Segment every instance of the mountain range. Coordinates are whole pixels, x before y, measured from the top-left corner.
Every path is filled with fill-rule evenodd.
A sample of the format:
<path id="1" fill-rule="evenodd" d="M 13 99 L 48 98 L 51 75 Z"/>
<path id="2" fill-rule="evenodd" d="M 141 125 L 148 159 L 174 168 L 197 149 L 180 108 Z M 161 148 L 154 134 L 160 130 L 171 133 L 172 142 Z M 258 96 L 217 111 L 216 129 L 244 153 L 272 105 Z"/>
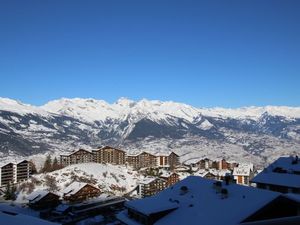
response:
<path id="1" fill-rule="evenodd" d="M 172 150 L 180 154 L 182 162 L 191 162 L 202 157 L 217 158 L 225 158 L 229 160 L 244 161 L 251 161 L 259 165 L 267 163 L 280 155 L 296 154 L 300 149 L 300 107 L 273 106 L 259 107 L 252 106 L 234 109 L 222 108 L 198 108 L 185 104 L 168 101 L 146 100 L 134 101 L 122 97 L 114 103 L 110 104 L 102 100 L 76 98 L 70 99 L 64 98 L 51 101 L 42 106 L 34 106 L 6 98 L 0 98 L 0 157 L 4 159 L 15 157 L 26 157 L 51 152 L 55 154 L 75 150 L 81 147 L 92 148 L 102 145 L 110 145 L 122 148 L 130 152 L 145 151 L 155 152 Z"/>

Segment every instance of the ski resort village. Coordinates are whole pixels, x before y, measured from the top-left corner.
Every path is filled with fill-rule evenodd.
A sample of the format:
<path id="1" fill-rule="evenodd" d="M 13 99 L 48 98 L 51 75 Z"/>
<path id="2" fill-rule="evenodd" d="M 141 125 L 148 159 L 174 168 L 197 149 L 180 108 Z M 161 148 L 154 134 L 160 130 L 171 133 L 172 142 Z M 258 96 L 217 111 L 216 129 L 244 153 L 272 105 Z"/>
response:
<path id="1" fill-rule="evenodd" d="M 198 221 L 202 224 L 254 225 L 263 224 L 300 224 L 300 161 L 296 155 L 292 156 L 281 157 L 264 168 L 256 168 L 253 163 L 229 161 L 223 158 L 217 159 L 204 158 L 186 161 L 182 163 L 180 155 L 171 150 L 160 153 L 143 151 L 130 154 L 121 149 L 109 146 L 104 146 L 94 149 L 79 149 L 60 155 L 59 159 L 50 155 L 45 156 L 44 163 L 40 168 L 36 168 L 35 162 L 26 159 L 16 162 L 2 163 L 0 169 L 1 198 L 0 209 L 0 224 L 14 225 L 21 224 L 43 225 L 66 224 L 126 224 L 130 225 L 183 224 L 191 225 Z"/>

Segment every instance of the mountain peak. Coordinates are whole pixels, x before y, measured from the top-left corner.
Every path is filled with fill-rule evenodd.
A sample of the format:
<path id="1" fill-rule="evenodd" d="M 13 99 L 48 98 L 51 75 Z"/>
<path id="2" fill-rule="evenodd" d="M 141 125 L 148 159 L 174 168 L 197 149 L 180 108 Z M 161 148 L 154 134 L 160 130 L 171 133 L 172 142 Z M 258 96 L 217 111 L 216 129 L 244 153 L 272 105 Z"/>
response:
<path id="1" fill-rule="evenodd" d="M 118 99 L 115 104 L 122 106 L 126 106 L 131 107 L 135 105 L 136 103 L 135 101 L 125 97 L 122 97 Z"/>

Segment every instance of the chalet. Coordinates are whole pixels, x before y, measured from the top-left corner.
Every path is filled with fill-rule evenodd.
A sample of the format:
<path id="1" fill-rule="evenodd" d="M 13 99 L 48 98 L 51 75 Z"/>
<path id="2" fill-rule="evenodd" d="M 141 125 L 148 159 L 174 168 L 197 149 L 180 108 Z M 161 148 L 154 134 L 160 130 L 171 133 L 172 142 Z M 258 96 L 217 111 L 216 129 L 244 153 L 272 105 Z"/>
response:
<path id="1" fill-rule="evenodd" d="M 300 162 L 297 157 L 298 156 L 294 157 L 280 157 L 252 179 L 251 182 L 256 184 L 257 188 L 267 189 L 284 193 L 295 193 L 300 194 Z"/>
<path id="2" fill-rule="evenodd" d="M 67 187 L 63 190 L 63 199 L 66 201 L 74 202 L 87 200 L 87 199 L 99 196 L 100 194 L 100 190 L 96 187 L 90 184 L 78 182 L 73 182 Z"/>
<path id="3" fill-rule="evenodd" d="M 13 163 L 4 163 L 0 168 L 0 186 L 5 186 L 9 184 L 9 183 L 12 184 L 16 183 L 16 165 Z"/>
<path id="4" fill-rule="evenodd" d="M 101 147 L 96 150 L 91 151 L 94 155 L 94 162 L 99 163 L 108 163 L 117 165 L 121 165 L 125 164 L 125 151 L 108 146 L 104 146 L 106 147 Z"/>
<path id="5" fill-rule="evenodd" d="M 172 185 L 173 185 L 179 181 L 179 175 L 177 173 L 173 172 L 171 172 L 163 171 L 160 175 L 159 177 L 165 180 L 166 182 L 166 187 L 168 187 Z"/>
<path id="6" fill-rule="evenodd" d="M 253 177 L 254 172 L 254 168 L 252 163 L 241 163 L 236 167 L 234 168 L 233 173 L 234 179 L 235 179 L 237 184 L 245 185 L 249 185 L 250 183 L 250 181 Z"/>
<path id="7" fill-rule="evenodd" d="M 139 189 L 139 193 L 142 198 L 154 195 L 163 190 L 166 188 L 166 182 L 164 179 L 152 177 L 148 177 L 138 183 L 140 184 L 138 185 Z"/>
<path id="8" fill-rule="evenodd" d="M 206 171 L 208 172 L 204 173 L 202 177 L 206 178 L 207 179 L 211 179 L 216 180 L 217 178 L 217 174 L 210 170 L 211 171 Z"/>
<path id="9" fill-rule="evenodd" d="M 79 149 L 79 150 L 72 153 L 68 155 L 61 155 L 60 158 L 60 162 L 62 166 L 68 166 L 74 164 L 85 163 L 92 162 L 94 161 L 94 157 L 93 153 L 83 149 Z"/>
<path id="10" fill-rule="evenodd" d="M 232 174 L 231 170 L 227 170 L 223 169 L 222 170 L 210 169 L 206 170 L 202 169 L 200 169 L 192 174 L 195 176 L 199 176 L 207 179 L 220 180 L 224 180 L 226 176 L 230 175 Z"/>
<path id="11" fill-rule="evenodd" d="M 125 203 L 125 210 L 121 211 L 117 216 L 122 224 L 127 224 L 166 225 L 170 224 L 174 225 L 215 224 L 238 225 L 271 224 L 280 224 L 291 225 L 300 224 L 299 202 L 281 195 L 280 193 L 230 183 L 230 182 L 215 181 L 194 176 L 190 176 L 185 179 L 151 197 L 142 199 L 129 201 Z"/>
<path id="12" fill-rule="evenodd" d="M 210 160 L 207 158 L 203 158 L 205 159 L 201 159 L 192 163 L 193 168 L 194 167 L 198 167 L 200 169 L 209 169 L 209 164 Z"/>
<path id="13" fill-rule="evenodd" d="M 41 191 L 36 191 L 30 194 L 27 198 L 29 207 L 36 209 L 45 209 L 54 208 L 60 204 L 60 196 L 51 192 L 43 190 L 39 190 Z"/>

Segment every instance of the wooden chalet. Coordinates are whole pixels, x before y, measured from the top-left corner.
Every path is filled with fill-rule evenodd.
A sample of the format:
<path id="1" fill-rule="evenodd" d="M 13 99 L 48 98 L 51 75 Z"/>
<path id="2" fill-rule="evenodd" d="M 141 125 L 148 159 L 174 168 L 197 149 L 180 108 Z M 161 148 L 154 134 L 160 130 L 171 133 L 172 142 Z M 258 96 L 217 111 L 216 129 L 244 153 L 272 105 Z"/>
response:
<path id="1" fill-rule="evenodd" d="M 41 190 L 43 191 L 36 191 L 30 194 L 27 198 L 29 202 L 28 203 L 29 207 L 36 209 L 45 209 L 54 208 L 60 204 L 60 196 L 51 192 Z"/>
<path id="2" fill-rule="evenodd" d="M 109 146 L 105 146 L 105 147 L 98 148 L 97 150 L 93 150 L 92 152 L 94 155 L 94 161 L 97 163 L 108 163 L 117 165 L 121 165 L 125 164 L 125 151 L 115 148 Z"/>
<path id="3" fill-rule="evenodd" d="M 99 196 L 101 194 L 100 189 L 90 184 L 78 182 L 74 182 L 64 189 L 63 192 L 63 199 L 66 201 L 75 202 L 87 200 L 87 199 Z"/>
<path id="4" fill-rule="evenodd" d="M 179 181 L 179 175 L 177 173 L 173 172 L 163 172 L 160 176 L 160 178 L 164 179 L 166 182 L 166 187 L 168 187 L 172 185 L 173 185 Z"/>
<path id="5" fill-rule="evenodd" d="M 92 162 L 94 161 L 94 157 L 93 153 L 88 151 L 84 149 L 79 149 L 79 150 L 72 153 L 68 155 L 61 155 L 60 158 L 60 162 L 62 166 L 68 166 L 74 164 L 85 163 Z"/>

